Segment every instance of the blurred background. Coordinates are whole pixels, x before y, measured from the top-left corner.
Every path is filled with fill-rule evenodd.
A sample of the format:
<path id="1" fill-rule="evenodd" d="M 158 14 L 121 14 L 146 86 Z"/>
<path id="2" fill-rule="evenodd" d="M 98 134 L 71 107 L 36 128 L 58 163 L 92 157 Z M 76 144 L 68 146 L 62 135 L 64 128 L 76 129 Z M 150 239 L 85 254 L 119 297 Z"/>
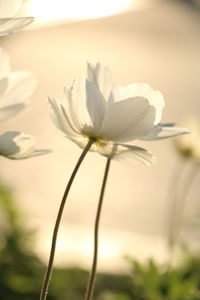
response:
<path id="1" fill-rule="evenodd" d="M 181 126 L 187 117 L 200 118 L 200 1 L 173 0 L 141 1 L 119 1 L 119 8 L 106 10 L 107 2 L 103 11 L 99 16 L 98 7 L 95 15 L 90 14 L 90 4 L 85 6 L 85 15 L 81 15 L 77 5 L 77 16 L 70 17 L 67 13 L 67 19 L 57 20 L 59 24 L 49 22 L 41 24 L 36 18 L 34 26 L 20 32 L 15 36 L 1 38 L 1 46 L 10 54 L 12 70 L 28 70 L 33 72 L 38 80 L 38 85 L 32 98 L 30 108 L 13 122 L 5 125 L 2 130 L 11 130 L 15 129 L 31 134 L 37 138 L 38 147 L 54 149 L 52 154 L 22 161 L 11 161 L 1 158 L 1 181 L 14 189 L 15 204 L 24 216 L 27 228 L 36 231 L 34 250 L 43 262 L 47 261 L 54 222 L 61 198 L 70 175 L 81 151 L 77 146 L 65 138 L 53 125 L 48 114 L 47 96 L 62 98 L 64 85 L 69 87 L 75 77 L 85 74 L 87 61 L 94 63 L 98 61 L 110 68 L 116 85 L 125 85 L 135 82 L 145 82 L 163 93 L 166 102 L 162 122 L 175 122 Z M 182 173 L 180 166 L 185 163 L 176 150 L 172 140 L 139 143 L 157 157 L 157 163 L 151 167 L 140 165 L 134 166 L 113 162 L 106 191 L 100 230 L 100 253 L 98 267 L 99 271 L 115 273 L 128 271 L 124 255 L 129 255 L 142 262 L 151 257 L 160 263 L 169 259 L 168 243 L 170 207 L 175 196 L 177 183 Z M 56 266 L 79 266 L 89 270 L 91 263 L 94 218 L 106 159 L 95 153 L 89 153 L 78 174 L 71 190 L 65 210 L 59 235 L 57 251 L 55 262 Z M 200 213 L 199 192 L 199 173 L 192 182 L 192 188 L 188 194 L 185 205 L 180 239 L 198 248 L 199 240 L 199 227 L 192 226 L 194 216 Z M 47 6 L 42 8 L 43 15 L 49 11 Z"/>

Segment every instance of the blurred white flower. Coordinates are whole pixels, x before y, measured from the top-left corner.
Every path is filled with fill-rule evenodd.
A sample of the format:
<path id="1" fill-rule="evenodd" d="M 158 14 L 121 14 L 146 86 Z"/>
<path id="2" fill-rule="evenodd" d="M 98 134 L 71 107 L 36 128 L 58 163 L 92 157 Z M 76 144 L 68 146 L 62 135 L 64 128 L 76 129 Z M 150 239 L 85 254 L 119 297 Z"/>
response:
<path id="1" fill-rule="evenodd" d="M 2 36 L 10 34 L 15 32 L 21 29 L 31 23 L 35 19 L 32 17 L 15 17 L 23 1 L 24 0 L 0 0 L 0 36 Z"/>
<path id="2" fill-rule="evenodd" d="M 4 156 L 10 159 L 16 159 L 14 160 L 29 158 L 35 156 L 46 154 L 52 151 L 48 150 L 44 150 L 44 149 L 39 150 L 35 150 L 36 142 L 35 138 L 30 135 L 27 135 L 21 132 L 15 131 L 9 131 L 11 132 L 7 132 L 2 135 L 0 135 L 0 156 Z"/>
<path id="3" fill-rule="evenodd" d="M 176 149 L 180 155 L 187 159 L 190 159 L 197 163 L 200 163 L 200 123 L 198 119 L 194 118 L 187 119 L 184 123 L 188 128 L 191 132 L 191 134 L 189 135 L 183 136 L 176 139 L 174 144 Z"/>
<path id="4" fill-rule="evenodd" d="M 25 71 L 11 72 L 8 54 L 4 50 L 0 48 L 0 122 L 5 121 L 14 117 L 20 112 L 29 104 L 28 99 L 32 94 L 35 88 L 36 84 L 36 80 L 32 73 Z"/>
<path id="5" fill-rule="evenodd" d="M 134 162 L 139 161 L 146 164 L 150 164 L 154 161 L 154 157 L 145 149 L 125 143 L 135 140 L 154 140 L 166 138 L 186 133 L 188 133 L 187 129 L 173 127 L 173 124 L 162 124 L 160 123 L 164 101 L 162 94 L 158 91 L 154 91 L 148 84 L 137 83 L 122 87 L 114 88 L 112 81 L 111 74 L 108 68 L 103 66 L 98 63 L 96 66 L 88 64 L 88 78 L 79 78 L 75 79 L 70 89 L 64 88 L 65 100 L 59 101 L 53 98 L 49 98 L 52 119 L 55 125 L 73 141 L 81 147 L 84 148 L 88 142 L 89 138 L 96 140 L 90 150 L 99 152 L 100 154 L 116 160 Z"/>
<path id="6" fill-rule="evenodd" d="M 28 103 L 27 99 L 30 97 L 33 92 L 36 85 L 36 80 L 32 73 L 24 71 L 15 72 L 11 72 L 10 67 L 9 58 L 5 51 L 0 48 L 0 122 L 4 122 L 9 120 L 16 116 L 20 112 L 26 107 Z M 11 131 L 0 135 L 0 156 L 4 156 L 11 159 L 22 159 L 43 154 L 49 153 L 49 150 L 35 150 L 36 143 L 35 138 L 29 135 L 26 135 L 23 133 L 15 131 Z"/>

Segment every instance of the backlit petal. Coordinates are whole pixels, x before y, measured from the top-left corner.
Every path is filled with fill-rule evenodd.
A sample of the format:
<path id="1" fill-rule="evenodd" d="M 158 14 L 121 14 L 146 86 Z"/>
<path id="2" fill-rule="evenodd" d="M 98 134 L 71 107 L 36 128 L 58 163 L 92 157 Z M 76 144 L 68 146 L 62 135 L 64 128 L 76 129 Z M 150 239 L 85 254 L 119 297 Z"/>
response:
<path id="1" fill-rule="evenodd" d="M 33 22 L 34 18 L 32 17 L 23 17 L 19 18 L 4 18 L 0 19 L 0 36 L 8 35 L 17 31 L 28 25 Z"/>
<path id="2" fill-rule="evenodd" d="M 148 135 L 142 138 L 144 140 L 156 140 L 168 138 L 175 137 L 180 135 L 189 133 L 188 129 L 184 128 L 175 127 L 175 124 L 171 123 L 173 124 L 166 123 L 168 124 L 159 124 L 154 128 L 152 130 Z"/>
<path id="3" fill-rule="evenodd" d="M 123 162 L 127 163 L 136 164 L 139 162 L 144 164 L 146 165 L 150 165 L 155 162 L 155 158 L 146 149 L 139 147 L 135 146 L 112 143 L 109 143 L 103 147 L 98 147 L 98 152 L 102 155 L 109 157 L 114 160 Z"/>
<path id="4" fill-rule="evenodd" d="M 113 93 L 114 95 L 115 101 L 119 101 L 125 99 L 135 97 L 142 97 L 146 98 L 149 102 L 150 104 L 154 106 L 156 110 L 156 114 L 154 124 L 158 124 L 160 122 L 162 114 L 162 108 L 163 110 L 165 104 L 164 99 L 162 94 L 158 91 L 153 90 L 148 84 L 142 83 L 136 83 L 123 87 L 119 87 L 115 89 L 114 89 Z"/>
<path id="5" fill-rule="evenodd" d="M 8 77 L 10 72 L 10 60 L 8 55 L 1 47 L 0 49 L 0 79 L 2 79 Z M 0 29 L 1 31 L 1 27 Z"/>
<path id="6" fill-rule="evenodd" d="M 11 73 L 8 79 L 8 86 L 5 92 L 3 100 L 5 104 L 3 105 L 8 105 L 15 104 L 19 102 L 27 101 L 28 99 L 32 94 L 36 86 L 36 79 L 32 73 L 24 71 L 19 71 L 21 72 L 15 72 Z M 0 106 L 2 106 L 3 102 L 0 102 Z"/>
<path id="7" fill-rule="evenodd" d="M 103 66 L 99 63 L 98 62 L 95 66 L 90 63 L 88 63 L 87 70 L 88 80 L 95 84 L 103 96 L 105 101 L 107 101 L 109 98 L 111 91 L 113 87 L 112 78 L 111 73 L 108 67 L 104 66 Z"/>
<path id="8" fill-rule="evenodd" d="M 129 99 L 111 104 L 107 107 L 107 111 L 106 113 L 104 122 L 101 130 L 100 135 L 103 139 L 105 139 L 117 142 L 125 142 L 142 137 L 147 135 L 151 130 L 153 126 L 155 115 L 155 108 L 149 104 L 149 103 L 146 99 L 138 97 L 134 97 L 136 98 Z"/>
<path id="9" fill-rule="evenodd" d="M 78 134 L 74 128 L 73 127 L 68 117 L 66 112 L 65 112 L 63 107 L 61 107 L 61 102 L 53 98 L 50 98 L 49 96 L 48 101 L 49 99 L 50 109 L 50 115 L 53 122 L 57 128 L 63 132 L 69 137 L 73 136 Z"/>
<path id="10" fill-rule="evenodd" d="M 35 148 L 36 142 L 34 137 L 30 135 L 27 135 L 21 132 L 17 131 L 9 131 L 11 132 L 7 132 L 0 136 L 0 155 L 4 156 L 10 159 L 23 159 L 41 155 L 46 154 L 52 152 L 49 150 L 44 149 L 40 150 L 36 150 Z"/>
<path id="11" fill-rule="evenodd" d="M 74 80 L 71 91 L 71 103 L 70 105 L 73 112 L 75 122 L 79 124 L 80 128 L 84 131 L 88 130 L 94 133 L 98 132 L 102 124 L 104 118 L 105 110 L 105 106 L 102 98 L 99 92 L 96 88 L 94 84 L 85 79 L 80 77 Z"/>
<path id="12" fill-rule="evenodd" d="M 8 86 L 8 78 L 2 78 L 4 79 L 0 79 L 0 107 L 2 103 L 1 104 L 2 100 L 1 102 L 2 99 L 1 98 L 5 92 Z"/>
<path id="13" fill-rule="evenodd" d="M 4 122 L 8 120 L 12 119 L 19 113 L 25 109 L 26 105 L 26 104 L 22 102 L 23 103 L 20 103 L 8 106 L 0 107 L 0 122 Z"/>

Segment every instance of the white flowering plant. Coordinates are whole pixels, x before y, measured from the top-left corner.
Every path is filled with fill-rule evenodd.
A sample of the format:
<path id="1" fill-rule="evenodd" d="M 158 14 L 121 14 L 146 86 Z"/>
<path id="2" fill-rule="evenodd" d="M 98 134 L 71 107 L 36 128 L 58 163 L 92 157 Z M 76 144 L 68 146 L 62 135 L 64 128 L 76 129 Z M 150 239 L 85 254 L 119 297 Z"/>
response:
<path id="1" fill-rule="evenodd" d="M 70 88 L 64 88 L 64 92 L 65 98 L 61 101 L 49 96 L 50 112 L 52 120 L 58 129 L 62 131 L 68 139 L 74 142 L 83 149 L 83 151 L 72 173 L 63 196 L 56 220 L 53 234 L 49 260 L 40 297 L 40 300 L 46 300 L 48 287 L 53 265 L 56 246 L 57 236 L 62 215 L 67 197 L 76 174 L 84 158 L 88 151 L 97 152 L 107 158 L 105 170 L 100 194 L 94 228 L 94 250 L 92 267 L 84 300 L 92 300 L 95 282 L 98 253 L 98 238 L 99 224 L 102 206 L 111 160 L 123 161 L 131 163 L 141 162 L 147 165 L 151 165 L 155 160 L 152 154 L 145 149 L 131 144 L 136 140 L 142 140 L 150 141 L 173 137 L 188 133 L 188 129 L 176 127 L 174 123 L 161 124 L 162 111 L 164 107 L 164 99 L 161 93 L 152 89 L 149 85 L 142 83 L 137 83 L 131 84 L 125 87 L 115 87 L 113 83 L 111 74 L 108 68 L 98 63 L 95 65 L 88 63 L 87 68 L 87 78 L 81 77 L 74 80 Z"/>

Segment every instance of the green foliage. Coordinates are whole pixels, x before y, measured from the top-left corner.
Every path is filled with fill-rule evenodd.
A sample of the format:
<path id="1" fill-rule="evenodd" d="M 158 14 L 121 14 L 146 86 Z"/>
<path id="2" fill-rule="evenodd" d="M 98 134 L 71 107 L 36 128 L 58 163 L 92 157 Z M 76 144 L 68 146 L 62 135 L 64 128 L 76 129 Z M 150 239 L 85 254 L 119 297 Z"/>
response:
<path id="1" fill-rule="evenodd" d="M 181 267 L 175 269 L 168 266 L 160 266 L 153 261 L 154 260 L 149 260 L 147 264 L 142 264 L 134 260 L 129 260 L 131 264 L 132 268 L 132 276 L 135 287 L 135 290 L 138 294 L 138 300 L 180 300 L 199 299 L 198 289 L 199 279 L 197 276 L 186 276 L 186 274 Z M 198 270 L 199 274 L 200 274 L 200 269 Z M 193 275 L 192 273 L 189 275 Z"/>
<path id="2" fill-rule="evenodd" d="M 180 266 L 176 268 L 168 266 L 161 266 L 151 260 L 146 263 L 140 263 L 132 259 L 128 260 L 131 270 L 130 275 L 124 275 L 98 274 L 95 289 L 94 300 L 200 300 L 200 257 L 195 257 L 186 252 L 185 258 Z M 15 207 L 11 191 L 7 187 L 0 186 L 0 288 L 0 300 L 34 300 L 39 299 L 39 294 L 45 270 L 45 266 L 35 254 L 31 251 L 35 235 L 26 228 L 25 222 L 17 208 Z M 85 292 L 88 276 L 88 272 L 77 268 L 63 269 L 54 268 L 52 278 L 49 289 L 48 300 L 82 300 Z"/>

